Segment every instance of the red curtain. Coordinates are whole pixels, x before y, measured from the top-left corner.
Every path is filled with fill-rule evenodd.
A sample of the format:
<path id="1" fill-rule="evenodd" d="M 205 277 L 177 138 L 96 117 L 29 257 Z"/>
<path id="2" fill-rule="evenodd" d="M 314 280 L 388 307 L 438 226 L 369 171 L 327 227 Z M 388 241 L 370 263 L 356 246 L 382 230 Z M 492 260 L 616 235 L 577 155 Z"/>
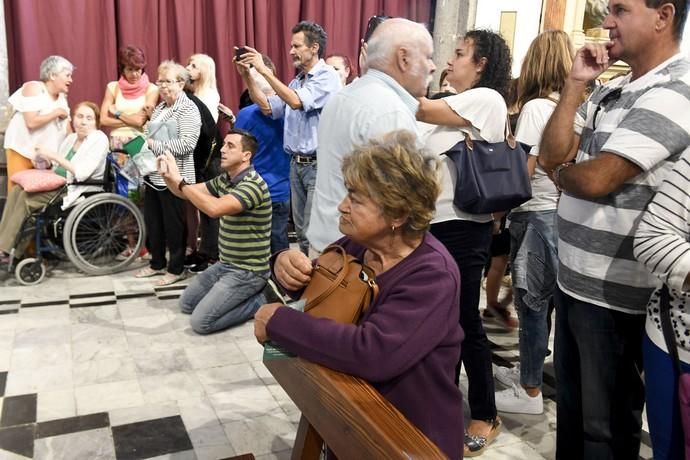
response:
<path id="1" fill-rule="evenodd" d="M 404 17 L 428 24 L 432 15 L 432 1 L 405 0 L 114 0 L 4 0 L 8 50 L 10 92 L 16 90 L 24 81 L 37 79 L 40 62 L 50 54 L 63 55 L 77 66 L 69 97 L 72 105 L 83 100 L 91 100 L 100 105 L 107 82 L 117 79 L 117 48 L 122 45 L 135 44 L 145 49 L 148 62 L 147 71 L 151 80 L 155 80 L 157 64 L 164 59 L 173 59 L 185 65 L 189 56 L 195 53 L 205 53 L 214 58 L 217 68 L 218 85 L 222 100 L 228 106 L 236 109 L 243 86 L 231 61 L 233 46 L 247 44 L 268 55 L 275 63 L 283 81 L 289 81 L 294 73 L 288 54 L 292 26 L 301 20 L 312 20 L 322 25 L 328 34 L 326 53 L 337 52 L 346 54 L 356 62 L 359 41 L 369 17 L 376 14 Z"/>

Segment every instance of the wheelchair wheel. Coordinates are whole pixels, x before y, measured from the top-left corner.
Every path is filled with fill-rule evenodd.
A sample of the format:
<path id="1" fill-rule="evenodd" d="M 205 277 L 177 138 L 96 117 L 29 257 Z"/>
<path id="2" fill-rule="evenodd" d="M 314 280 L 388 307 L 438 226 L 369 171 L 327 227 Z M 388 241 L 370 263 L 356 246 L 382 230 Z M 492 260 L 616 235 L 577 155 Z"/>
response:
<path id="1" fill-rule="evenodd" d="M 79 270 L 92 275 L 104 275 L 123 270 L 135 260 L 144 244 L 145 238 L 144 219 L 139 209 L 130 201 L 122 196 L 110 193 L 103 193 L 91 196 L 76 206 L 70 213 L 65 223 L 63 234 L 64 249 L 69 259 Z M 135 249 L 129 257 L 125 258 L 118 257 L 129 245 L 130 240 L 134 243 Z"/>
<path id="2" fill-rule="evenodd" d="M 42 262 L 39 261 L 35 258 L 27 258 L 20 261 L 15 268 L 15 277 L 22 285 L 35 285 L 41 282 L 44 278 L 46 273 L 46 269 Z"/>

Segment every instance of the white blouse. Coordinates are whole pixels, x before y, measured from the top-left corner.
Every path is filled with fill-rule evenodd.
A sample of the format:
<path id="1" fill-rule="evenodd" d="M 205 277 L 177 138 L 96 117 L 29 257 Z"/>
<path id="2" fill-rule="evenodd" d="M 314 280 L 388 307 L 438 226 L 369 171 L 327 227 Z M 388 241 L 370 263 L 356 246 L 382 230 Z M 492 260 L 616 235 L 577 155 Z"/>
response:
<path id="1" fill-rule="evenodd" d="M 35 155 L 35 146 L 42 145 L 56 151 L 67 134 L 67 127 L 70 121 L 69 117 L 65 119 L 57 118 L 36 129 L 28 129 L 22 112 L 37 112 L 41 115 L 47 114 L 58 108 L 62 108 L 69 114 L 69 107 L 65 93 L 60 93 L 57 99 L 53 99 L 43 82 L 39 82 L 42 88 L 38 95 L 27 97 L 22 94 L 23 86 L 13 93 L 8 101 L 16 111 L 10 120 L 5 133 L 4 148 L 13 150 L 27 158 L 33 160 Z"/>

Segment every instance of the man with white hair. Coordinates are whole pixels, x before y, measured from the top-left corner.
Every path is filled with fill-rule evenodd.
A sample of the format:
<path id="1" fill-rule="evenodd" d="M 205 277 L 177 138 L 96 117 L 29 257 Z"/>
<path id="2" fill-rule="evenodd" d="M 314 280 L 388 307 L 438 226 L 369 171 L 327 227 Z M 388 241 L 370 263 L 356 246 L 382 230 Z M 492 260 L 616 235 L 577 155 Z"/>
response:
<path id="1" fill-rule="evenodd" d="M 382 23 L 373 34 L 367 45 L 367 73 L 331 97 L 322 112 L 318 132 L 320 142 L 319 159 L 310 224 L 307 233 L 310 245 L 316 252 L 321 252 L 329 244 L 342 236 L 338 229 L 339 214 L 337 206 L 347 193 L 341 173 L 342 159 L 351 152 L 354 146 L 363 144 L 390 131 L 402 129 L 416 132 L 417 97 L 424 96 L 435 68 L 432 61 L 433 45 L 431 36 L 424 25 L 400 18 L 391 18 Z"/>
<path id="2" fill-rule="evenodd" d="M 253 165 L 255 169 L 267 183 L 271 197 L 272 205 L 271 253 L 288 248 L 289 244 L 287 232 L 290 204 L 290 185 L 289 181 L 290 163 L 290 158 L 283 149 L 283 135 L 284 125 L 283 118 L 275 119 L 262 113 L 261 108 L 256 104 L 252 104 L 238 111 L 234 127 L 245 130 L 255 136 L 260 144 L 253 158 Z M 237 69 L 244 81 L 251 79 L 255 86 L 267 97 L 274 95 L 275 91 L 262 75 L 254 68 L 237 65 Z M 275 74 L 275 67 L 269 56 L 261 55 L 264 64 L 272 74 Z"/>

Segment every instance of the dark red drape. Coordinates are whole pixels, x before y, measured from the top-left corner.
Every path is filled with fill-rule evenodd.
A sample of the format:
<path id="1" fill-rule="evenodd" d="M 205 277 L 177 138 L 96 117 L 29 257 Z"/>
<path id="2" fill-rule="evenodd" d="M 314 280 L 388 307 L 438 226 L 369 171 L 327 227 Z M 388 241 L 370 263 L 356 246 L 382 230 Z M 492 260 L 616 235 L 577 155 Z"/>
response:
<path id="1" fill-rule="evenodd" d="M 140 46 L 147 52 L 149 77 L 155 81 L 157 64 L 163 59 L 173 59 L 184 64 L 193 53 L 206 53 L 216 60 L 218 84 L 223 102 L 233 108 L 237 107 L 242 85 L 232 62 L 232 46 L 248 44 L 273 58 L 282 79 L 287 82 L 294 73 L 288 54 L 292 26 L 301 20 L 311 20 L 323 25 L 329 36 L 326 53 L 336 52 L 348 54 L 355 63 L 359 42 L 369 17 L 376 14 L 404 17 L 428 24 L 432 15 L 432 1 L 405 0 L 100 0 L 4 0 L 8 50 L 10 91 L 17 89 L 24 81 L 37 79 L 40 62 L 50 54 L 63 55 L 77 66 L 69 97 L 71 105 L 86 98 L 100 105 L 107 82 L 117 78 L 117 48 L 131 43 Z"/>

